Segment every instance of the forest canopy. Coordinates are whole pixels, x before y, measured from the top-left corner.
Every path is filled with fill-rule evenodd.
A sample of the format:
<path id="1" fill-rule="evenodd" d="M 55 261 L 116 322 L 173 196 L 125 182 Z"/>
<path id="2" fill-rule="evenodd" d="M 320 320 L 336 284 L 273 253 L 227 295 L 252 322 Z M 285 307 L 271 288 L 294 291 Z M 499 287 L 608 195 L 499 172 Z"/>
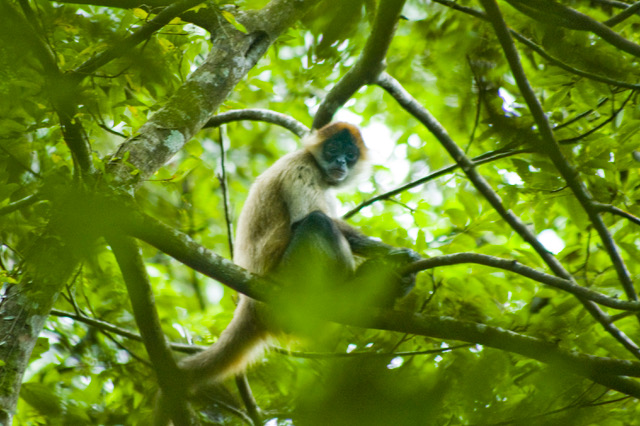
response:
<path id="1" fill-rule="evenodd" d="M 640 299 L 640 2 L 605 0 L 209 0 L 0 0 L 0 425 L 71 424 L 75 425 L 152 424 L 156 396 L 163 391 L 174 424 L 361 425 L 432 425 L 501 424 L 628 425 L 640 418 Z M 321 306 L 308 326 L 316 332 L 274 341 L 262 359 L 243 374 L 190 398 L 176 361 L 215 342 L 232 318 L 239 292 L 268 303 L 282 290 L 267 278 L 250 274 L 232 262 L 234 229 L 252 181 L 279 158 L 300 147 L 303 137 L 335 119 L 359 126 L 373 157 L 372 175 L 338 195 L 343 219 L 369 236 L 421 256 L 403 270 L 417 275 L 415 288 L 391 307 L 358 306 L 352 314 Z"/>

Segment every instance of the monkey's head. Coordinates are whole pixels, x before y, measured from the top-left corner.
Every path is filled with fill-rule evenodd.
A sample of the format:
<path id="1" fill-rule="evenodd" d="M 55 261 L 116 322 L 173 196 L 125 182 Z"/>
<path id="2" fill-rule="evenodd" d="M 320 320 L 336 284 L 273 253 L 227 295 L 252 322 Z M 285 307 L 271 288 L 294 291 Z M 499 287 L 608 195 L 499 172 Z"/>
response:
<path id="1" fill-rule="evenodd" d="M 327 182 L 333 186 L 341 186 L 350 182 L 367 169 L 368 161 L 368 150 L 364 144 L 362 137 L 358 128 L 350 124 L 342 122 L 336 122 L 327 125 L 314 132 L 306 141 L 306 148 L 314 157 Z"/>

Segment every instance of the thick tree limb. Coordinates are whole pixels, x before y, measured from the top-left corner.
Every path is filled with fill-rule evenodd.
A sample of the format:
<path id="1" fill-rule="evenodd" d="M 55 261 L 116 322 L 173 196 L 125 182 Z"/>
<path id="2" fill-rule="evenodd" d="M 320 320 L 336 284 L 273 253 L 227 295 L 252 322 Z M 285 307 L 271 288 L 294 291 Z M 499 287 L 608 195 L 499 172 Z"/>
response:
<path id="1" fill-rule="evenodd" d="M 201 246 L 185 234 L 179 232 L 141 212 L 136 212 L 129 209 L 127 214 L 112 214 L 113 217 L 118 217 L 116 226 L 122 226 L 125 232 L 150 244 L 188 266 L 236 290 L 259 300 L 265 300 L 270 293 L 266 288 L 277 286 L 274 282 L 253 275 L 238 266 Z M 535 270 L 516 261 L 475 253 L 460 253 L 451 255 L 439 256 L 419 261 L 407 267 L 404 272 L 411 273 L 436 267 L 465 263 L 475 263 L 508 270 L 539 282 L 571 293 L 580 298 L 591 300 L 616 309 L 640 311 L 640 302 L 618 300 L 578 285 L 573 280 L 560 278 Z M 246 285 L 242 283 L 259 282 L 255 285 Z"/>
<path id="2" fill-rule="evenodd" d="M 564 371 L 587 377 L 595 382 L 640 399 L 640 382 L 622 376 L 637 376 L 637 367 L 630 368 L 621 364 L 616 367 L 607 363 L 595 365 L 591 363 L 595 357 L 588 355 L 579 355 L 574 352 L 567 353 L 559 349 L 555 344 L 542 341 L 531 337 L 519 335 L 509 331 L 480 324 L 456 320 L 451 318 L 436 317 L 413 314 L 396 311 L 381 311 L 366 318 L 350 319 L 349 325 L 361 326 L 448 339 L 478 343 L 490 347 L 520 354 L 560 368 Z M 637 366 L 639 362 L 626 361 L 622 363 Z"/>
<path id="3" fill-rule="evenodd" d="M 373 308 L 368 310 L 365 319 L 352 317 L 350 309 L 330 311 L 325 318 L 345 324 L 385 329 L 403 332 L 415 333 L 435 337 L 473 342 L 511 351 L 535 358 L 544 362 L 551 362 L 554 355 L 547 359 L 545 354 L 552 348 L 554 353 L 559 349 L 553 344 L 546 342 L 536 347 L 540 340 L 480 324 L 474 324 L 449 318 L 429 317 L 392 311 L 381 311 L 369 316 L 368 312 L 375 312 Z M 220 282 L 255 299 L 268 302 L 279 298 L 279 285 L 253 275 L 234 264 L 216 255 L 194 242 L 187 236 L 141 213 L 124 217 L 119 223 L 124 226 L 124 230 L 134 236 L 141 239 L 183 263 Z M 624 366 L 614 363 L 615 372 L 602 364 L 594 371 L 600 374 L 640 375 L 640 362 L 624 361 Z M 514 341 L 508 344 L 501 341 L 510 336 L 518 336 L 516 340 L 524 345 L 517 349 Z M 586 361 L 595 357 L 584 355 L 579 362 L 582 369 L 587 367 Z M 489 338 L 483 333 L 485 329 L 490 329 L 502 337 L 493 336 Z M 456 257 L 444 257 L 444 265 Z M 452 333 L 445 336 L 442 330 L 448 330 Z M 475 332 L 480 333 L 481 337 L 478 342 Z M 634 365 L 633 369 L 627 369 L 626 365 Z M 473 339 L 468 334 L 475 330 Z M 482 255 L 475 259 L 482 261 Z M 417 263 L 416 267 L 421 266 L 422 261 Z M 570 371 L 577 371 L 574 367 Z M 528 346 L 533 343 L 535 347 Z"/>
<path id="4" fill-rule="evenodd" d="M 108 170 L 120 180 L 134 186 L 152 175 L 159 168 L 158 164 L 163 164 L 179 151 L 189 139 L 205 125 L 235 86 L 255 64 L 278 35 L 299 18 L 316 0 L 274 0 L 262 9 L 251 14 L 262 25 L 250 34 L 242 34 L 221 17 L 219 29 L 212 34 L 213 48 L 206 60 L 175 93 L 166 105 L 153 115 L 141 129 L 138 134 L 121 145 Z M 125 155 L 129 155 L 126 163 L 122 161 Z M 127 165 L 133 165 L 134 171 Z"/>

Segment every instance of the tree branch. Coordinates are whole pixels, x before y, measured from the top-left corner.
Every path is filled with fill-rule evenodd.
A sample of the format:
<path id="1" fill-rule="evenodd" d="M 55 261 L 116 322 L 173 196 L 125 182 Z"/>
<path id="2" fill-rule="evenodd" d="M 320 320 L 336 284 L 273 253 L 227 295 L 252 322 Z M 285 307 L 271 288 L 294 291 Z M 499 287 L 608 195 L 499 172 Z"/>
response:
<path id="1" fill-rule="evenodd" d="M 214 253 L 198 244 L 188 236 L 139 211 L 132 207 L 124 210 L 128 211 L 127 215 L 120 213 L 113 213 L 112 215 L 116 221 L 113 225 L 126 233 L 151 245 L 191 268 L 203 274 L 220 282 L 237 291 L 258 300 L 265 300 L 268 296 L 268 288 L 277 286 L 275 282 L 254 275 L 230 261 Z"/>
<path id="2" fill-rule="evenodd" d="M 556 344 L 496 327 L 444 317 L 429 316 L 389 310 L 372 309 L 365 317 L 355 318 L 347 314 L 342 317 L 337 313 L 325 319 L 348 325 L 407 333 L 447 340 L 457 340 L 478 344 L 521 355 L 558 367 L 567 372 L 587 377 L 608 387 L 636 397 L 640 397 L 640 387 L 637 382 L 620 376 L 640 377 L 640 361 L 620 360 L 583 354 L 573 351 L 569 352 L 560 349 Z M 73 314 L 55 310 L 54 314 L 73 318 L 101 328 L 106 327 L 103 321 L 91 320 L 85 317 L 80 318 Z M 178 350 L 191 353 L 201 349 L 193 345 L 171 344 Z M 433 351 L 422 351 L 415 353 L 393 353 L 394 356 L 410 356 Z M 110 325 L 109 330 L 116 333 L 121 329 Z M 366 356 L 378 356 L 377 353 Z M 130 337 L 129 333 L 124 337 Z M 311 354 L 311 358 L 317 357 Z M 135 339 L 140 340 L 138 335 Z"/>
<path id="3" fill-rule="evenodd" d="M 600 364 L 596 367 L 589 363 L 596 357 L 561 353 L 555 344 L 544 342 L 537 339 L 481 324 L 469 323 L 448 318 L 428 317 L 417 314 L 408 314 L 394 311 L 358 310 L 362 317 L 353 315 L 353 310 L 346 306 L 341 307 L 336 304 L 336 309 L 323 310 L 323 318 L 343 324 L 405 332 L 447 339 L 460 340 L 477 343 L 521 354 L 545 362 L 560 362 L 570 364 L 567 369 L 578 374 L 586 375 L 596 381 L 605 380 L 598 376 L 609 374 L 634 375 L 640 376 L 640 363 L 628 361 Z M 121 217 L 119 223 L 130 234 L 145 241 L 188 266 L 240 292 L 258 300 L 269 302 L 275 300 L 279 300 L 281 291 L 278 285 L 253 275 L 234 264 L 214 254 L 194 242 L 188 237 L 146 215 L 134 212 L 125 217 Z M 636 389 L 626 381 L 616 379 L 613 388 L 624 388 L 631 386 L 631 391 L 640 396 L 640 388 Z M 319 314 L 311 309 L 310 314 Z M 491 334 L 485 334 L 486 330 L 491 330 Z"/>
<path id="4" fill-rule="evenodd" d="M 157 15 L 132 34 L 120 41 L 113 44 L 113 46 L 95 56 L 82 64 L 75 69 L 73 71 L 78 82 L 85 77 L 116 58 L 125 55 L 138 44 L 150 37 L 155 32 L 159 30 L 166 25 L 173 19 L 189 9 L 203 2 L 205 0 L 179 0 L 164 9 Z"/>
<path id="5" fill-rule="evenodd" d="M 376 83 L 387 91 L 400 105 L 423 124 L 438 140 L 453 158 L 476 188 L 505 221 L 535 250 L 556 275 L 571 281 L 575 284 L 573 277 L 569 274 L 555 257 L 538 241 L 536 237 L 522 221 L 510 210 L 506 210 L 499 196 L 476 170 L 474 164 L 468 159 L 463 151 L 448 134 L 442 125 L 390 75 L 382 73 Z M 612 323 L 607 315 L 593 302 L 581 299 L 582 303 L 594 318 L 617 340 L 635 356 L 640 358 L 640 348 L 627 336 Z"/>
<path id="6" fill-rule="evenodd" d="M 549 54 L 542 48 L 531 40 L 519 33 L 511 29 L 509 31 L 512 36 L 545 59 L 551 64 L 571 73 L 585 78 L 618 87 L 636 90 L 640 89 L 640 84 L 636 84 L 612 79 L 608 77 L 595 74 L 578 69 L 567 64 Z"/>
<path id="7" fill-rule="evenodd" d="M 605 295 L 576 284 L 572 281 L 544 273 L 524 265 L 515 260 L 510 260 L 482 254 L 472 253 L 456 253 L 454 254 L 433 257 L 428 259 L 424 259 L 407 266 L 400 274 L 413 273 L 437 267 L 457 264 L 472 263 L 484 265 L 510 271 L 547 285 L 566 291 L 580 298 L 588 299 L 600 304 L 616 309 L 638 311 L 640 310 L 640 302 L 636 301 L 625 301 L 605 296 Z"/>
<path id="8" fill-rule="evenodd" d="M 146 179 L 183 147 L 186 142 L 206 124 L 236 85 L 255 64 L 279 34 L 300 17 L 318 0 L 274 0 L 266 6 L 252 14 L 265 30 L 257 30 L 249 34 L 244 34 L 235 29 L 232 25 L 221 18 L 220 29 L 212 34 L 212 50 L 203 64 L 190 75 L 186 83 L 178 89 L 164 107 L 158 111 L 143 125 L 138 134 L 121 145 L 109 166 L 108 170 L 119 181 L 134 187 Z M 122 161 L 128 155 L 127 162 Z"/>
<path id="9" fill-rule="evenodd" d="M 109 7 L 111 8 L 130 9 L 139 8 L 149 13 L 157 13 L 166 8 L 175 4 L 176 0 L 49 0 L 53 2 L 65 4 L 78 4 Z M 214 32 L 218 21 L 217 17 L 218 11 L 211 0 L 203 0 L 203 3 L 207 3 L 207 7 L 203 7 L 196 10 L 187 10 L 179 15 L 181 20 L 192 23 L 210 32 Z"/>
<path id="10" fill-rule="evenodd" d="M 543 152 L 548 156 L 567 183 L 582 206 L 600 237 L 610 257 L 627 296 L 631 300 L 639 300 L 628 270 L 604 222 L 593 205 L 594 200 L 585 185 L 579 178 L 578 172 L 569 163 L 561 152 L 550 125 L 541 105 L 528 81 L 520 60 L 518 53 L 514 45 L 500 11 L 494 0 L 480 0 L 494 28 L 521 93 L 526 102 L 537 125 L 541 139 Z"/>
<path id="11" fill-rule="evenodd" d="M 609 204 L 597 203 L 593 203 L 594 208 L 601 212 L 607 212 L 625 218 L 638 225 L 640 225 L 640 218 L 615 206 Z"/>
<path id="12" fill-rule="evenodd" d="M 624 10 L 603 23 L 605 26 L 612 27 L 622 22 L 627 19 L 636 14 L 640 11 L 640 2 L 636 2 L 635 4 L 629 6 Z"/>
<path id="13" fill-rule="evenodd" d="M 319 107 L 314 118 L 312 128 L 317 129 L 330 122 L 335 112 L 357 92 L 362 86 L 374 82 L 377 77 L 385 68 L 384 60 L 394 32 L 401 10 L 406 0 L 380 0 L 371 34 L 366 43 L 362 53 L 356 63 L 331 90 Z"/>
<path id="14" fill-rule="evenodd" d="M 180 379 L 180 372 L 165 338 L 156 309 L 152 289 L 146 273 L 145 265 L 135 240 L 117 235 L 110 235 L 107 240 L 112 248 L 126 284 L 132 305 L 134 316 L 139 329 L 150 360 L 157 375 L 159 385 L 163 395 L 162 402 L 168 406 L 164 408 L 176 425 L 190 425 L 194 417 L 190 410 L 186 400 L 187 390 L 187 383 Z"/>
<path id="15" fill-rule="evenodd" d="M 22 208 L 33 204 L 39 201 L 39 197 L 35 194 L 24 198 L 8 204 L 0 208 L 0 216 L 6 215 Z"/>
<path id="16" fill-rule="evenodd" d="M 538 54 L 552 64 L 573 74 L 589 79 L 618 87 L 627 88 L 635 90 L 639 89 L 640 85 L 612 79 L 606 76 L 603 76 L 578 69 L 552 56 L 541 47 L 515 30 L 509 29 L 512 36 Z M 452 0 L 433 0 L 438 3 L 471 16 L 488 21 L 486 14 L 475 9 L 463 6 Z"/>
<path id="17" fill-rule="evenodd" d="M 243 109 L 241 110 L 234 110 L 219 114 L 209 119 L 203 127 L 206 128 L 217 127 L 230 122 L 246 120 L 253 121 L 260 121 L 275 124 L 288 130 L 300 138 L 309 133 L 309 129 L 304 124 L 285 114 L 265 109 Z"/>
<path id="18" fill-rule="evenodd" d="M 567 28 L 582 31 L 588 31 L 594 33 L 613 46 L 634 56 L 640 57 L 640 45 L 632 42 L 621 36 L 605 24 L 599 22 L 590 17 L 575 10 L 550 0 L 506 0 L 512 6 L 528 16 L 538 21 L 547 23 L 552 22 Z"/>
<path id="19" fill-rule="evenodd" d="M 388 192 L 375 196 L 363 202 L 343 215 L 344 220 L 350 218 L 364 208 L 378 201 L 388 199 L 403 192 L 450 173 L 459 168 L 459 164 L 453 164 L 408 183 Z M 472 159 L 473 164 L 479 165 L 495 161 L 522 153 L 530 152 L 530 150 L 518 150 L 499 153 L 494 152 L 482 154 Z"/>

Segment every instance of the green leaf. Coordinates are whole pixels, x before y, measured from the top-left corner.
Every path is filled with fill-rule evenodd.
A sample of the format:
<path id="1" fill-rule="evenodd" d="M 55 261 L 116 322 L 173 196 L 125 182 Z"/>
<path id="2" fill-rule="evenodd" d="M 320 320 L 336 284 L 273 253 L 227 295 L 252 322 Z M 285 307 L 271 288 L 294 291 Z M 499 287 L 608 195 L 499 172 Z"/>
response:
<path id="1" fill-rule="evenodd" d="M 21 388 L 20 397 L 28 403 L 40 413 L 47 416 L 59 416 L 63 411 L 63 407 L 61 398 L 56 393 L 51 386 L 40 383 L 24 383 Z"/>
<path id="2" fill-rule="evenodd" d="M 233 14 L 225 10 L 221 11 L 222 16 L 238 30 L 244 33 L 248 33 L 248 31 L 242 24 L 237 21 Z"/>

